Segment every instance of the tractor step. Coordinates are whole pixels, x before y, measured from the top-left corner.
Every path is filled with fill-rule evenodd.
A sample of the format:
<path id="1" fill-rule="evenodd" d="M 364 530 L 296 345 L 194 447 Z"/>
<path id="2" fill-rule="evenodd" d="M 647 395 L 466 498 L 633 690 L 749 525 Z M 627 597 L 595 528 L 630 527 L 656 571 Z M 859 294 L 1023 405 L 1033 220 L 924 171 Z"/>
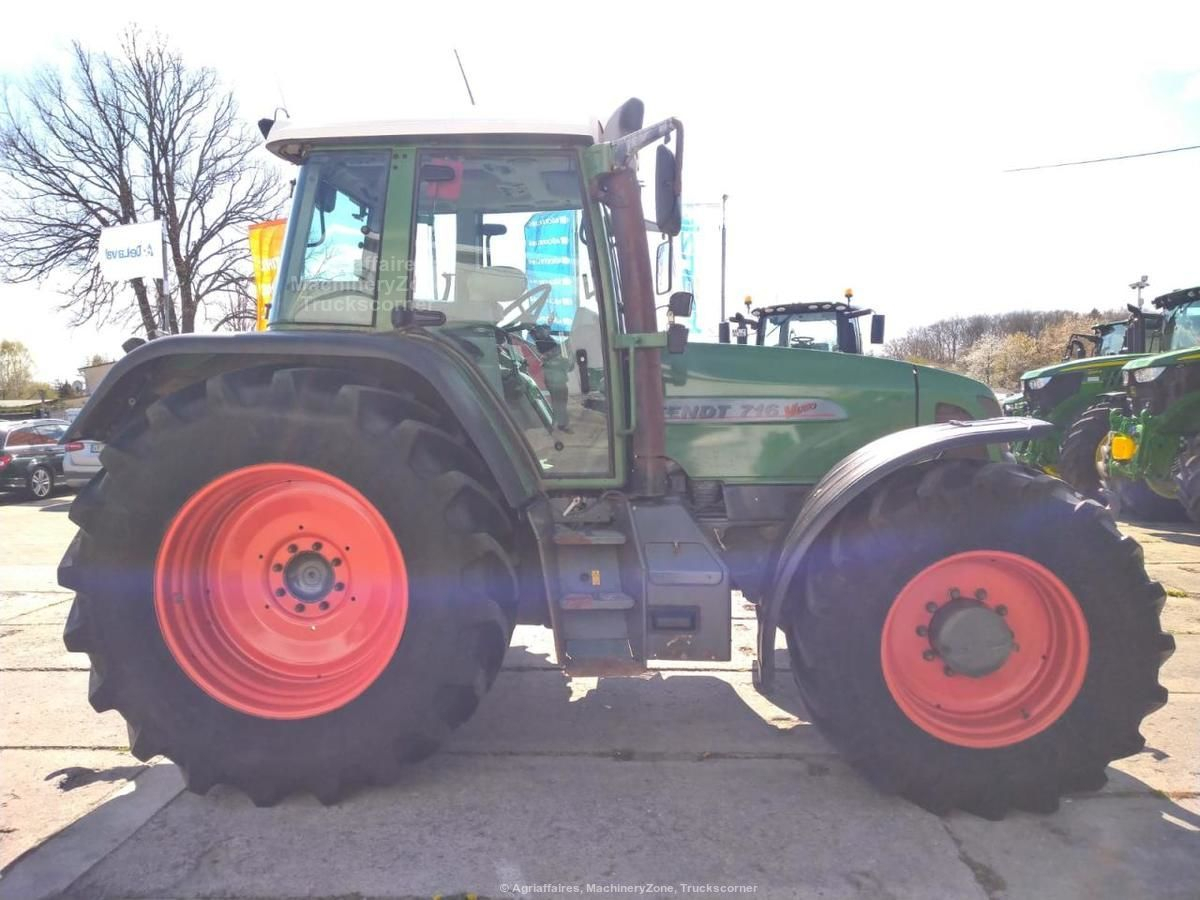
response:
<path id="1" fill-rule="evenodd" d="M 645 665 L 634 657 L 629 641 L 625 639 L 568 639 L 565 644 L 566 655 L 565 668 L 567 674 L 575 676 L 601 676 L 637 674 L 645 671 Z"/>
<path id="2" fill-rule="evenodd" d="M 560 598 L 559 605 L 563 610 L 622 610 L 634 608 L 634 599 L 627 594 L 618 592 L 596 592 L 594 593 L 575 593 L 567 594 Z"/>

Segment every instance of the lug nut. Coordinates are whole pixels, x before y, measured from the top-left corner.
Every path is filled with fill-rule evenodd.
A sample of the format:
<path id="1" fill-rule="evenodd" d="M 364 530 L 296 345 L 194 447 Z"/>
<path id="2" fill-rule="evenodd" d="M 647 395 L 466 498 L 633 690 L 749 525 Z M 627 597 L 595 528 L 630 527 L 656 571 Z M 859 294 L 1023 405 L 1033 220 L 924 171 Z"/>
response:
<path id="1" fill-rule="evenodd" d="M 1006 616 L 1008 611 L 1007 607 L 1004 605 L 998 605 L 995 609 L 996 614 L 1000 616 Z"/>
<path id="2" fill-rule="evenodd" d="M 283 566 L 279 563 L 275 563 L 272 567 L 272 571 L 277 573 L 283 571 Z"/>
<path id="3" fill-rule="evenodd" d="M 923 625 L 918 625 L 916 628 L 916 635 L 923 637 L 928 634 L 928 629 Z"/>
<path id="4" fill-rule="evenodd" d="M 334 587 L 336 591 L 341 591 L 345 589 L 345 586 L 343 582 L 337 582 Z"/>
<path id="5" fill-rule="evenodd" d="M 928 649 L 923 652 L 923 659 L 927 661 L 932 661 L 937 655 L 935 651 L 931 649 Z"/>
<path id="6" fill-rule="evenodd" d="M 976 600 L 980 602 L 984 602 L 987 598 L 988 595 L 985 589 L 980 588 L 976 590 L 975 595 Z"/>
<path id="7" fill-rule="evenodd" d="M 342 564 L 342 560 L 339 558 L 335 558 L 331 560 L 331 566 L 337 567 Z"/>
<path id="8" fill-rule="evenodd" d="M 932 613 L 936 612 L 939 606 L 934 602 L 931 601 L 926 604 L 925 608 L 927 612 Z"/>
<path id="9" fill-rule="evenodd" d="M 294 611 L 298 613 L 303 613 L 305 608 L 303 603 L 297 603 L 294 608 Z"/>
<path id="10" fill-rule="evenodd" d="M 312 551 L 317 551 L 321 550 L 323 546 L 321 542 L 317 541 L 318 542 L 313 542 L 312 547 Z"/>
<path id="11" fill-rule="evenodd" d="M 276 589 L 275 593 L 277 597 L 282 597 L 286 595 L 286 590 L 282 587 Z"/>
<path id="12" fill-rule="evenodd" d="M 330 605 L 328 601 L 321 601 L 319 605 L 320 610 L 324 611 L 329 609 Z"/>
<path id="13" fill-rule="evenodd" d="M 943 674 L 947 677 L 953 677 L 955 674 L 954 670 L 948 665 L 943 667 Z"/>
<path id="14" fill-rule="evenodd" d="M 959 590 L 956 586 L 949 589 L 949 595 L 951 600 L 956 600 L 960 599 L 961 595 Z"/>
<path id="15" fill-rule="evenodd" d="M 295 544 L 290 544 L 287 549 L 289 554 L 294 554 L 298 552 L 298 546 Z"/>

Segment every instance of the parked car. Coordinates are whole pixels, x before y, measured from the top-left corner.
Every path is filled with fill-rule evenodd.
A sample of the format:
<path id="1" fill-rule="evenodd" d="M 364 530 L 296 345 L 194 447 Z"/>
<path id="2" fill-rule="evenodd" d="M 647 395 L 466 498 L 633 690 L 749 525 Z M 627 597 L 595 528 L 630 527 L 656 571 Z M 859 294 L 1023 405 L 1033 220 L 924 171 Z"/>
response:
<path id="1" fill-rule="evenodd" d="M 56 487 L 64 482 L 63 462 L 65 450 L 61 440 L 68 427 L 67 421 L 55 419 L 33 419 L 11 422 L 0 422 L 0 492 L 21 492 L 34 499 L 42 499 L 50 496 Z"/>
<path id="2" fill-rule="evenodd" d="M 82 488 L 97 474 L 101 471 L 100 453 L 104 446 L 103 442 L 88 440 L 72 441 L 65 444 L 65 455 L 63 463 L 63 469 L 66 485 L 73 488 Z"/>

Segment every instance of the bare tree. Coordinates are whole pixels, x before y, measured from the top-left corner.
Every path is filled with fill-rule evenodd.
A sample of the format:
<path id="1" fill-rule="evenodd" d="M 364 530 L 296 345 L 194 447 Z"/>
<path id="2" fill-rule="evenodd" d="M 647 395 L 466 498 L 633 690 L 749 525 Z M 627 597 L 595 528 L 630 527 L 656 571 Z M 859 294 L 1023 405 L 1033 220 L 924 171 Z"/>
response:
<path id="1" fill-rule="evenodd" d="M 67 290 L 74 323 L 137 320 L 147 336 L 194 331 L 206 301 L 236 298 L 251 270 L 245 232 L 249 224 L 276 216 L 284 199 L 284 185 L 277 172 L 253 158 L 259 141 L 241 121 L 233 95 L 223 90 L 212 68 L 192 68 L 160 37 L 146 42 L 136 29 L 128 30 L 117 54 L 94 54 L 76 41 L 68 74 L 45 70 L 5 100 L 0 127 L 0 188 L 5 199 L 0 228 L 0 276 L 11 281 L 42 280 L 62 272 L 74 277 Z M 101 227 L 155 219 L 162 220 L 171 279 L 165 294 L 156 281 L 132 280 L 132 303 L 123 285 L 107 283 L 98 274 L 98 242 Z"/>

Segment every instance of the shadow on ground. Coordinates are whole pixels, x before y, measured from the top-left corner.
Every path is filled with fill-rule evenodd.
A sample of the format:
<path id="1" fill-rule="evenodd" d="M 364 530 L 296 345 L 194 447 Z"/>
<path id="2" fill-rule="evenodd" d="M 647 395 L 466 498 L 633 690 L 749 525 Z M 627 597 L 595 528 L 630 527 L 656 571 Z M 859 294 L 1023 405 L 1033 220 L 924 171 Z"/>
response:
<path id="1" fill-rule="evenodd" d="M 871 790 L 828 746 L 809 722 L 785 671 L 770 698 L 755 693 L 747 671 L 657 671 L 635 678 L 568 679 L 541 654 L 516 645 L 484 706 L 437 755 L 411 768 L 394 787 L 366 789 L 328 808 L 298 795 L 271 809 L 258 809 L 232 788 L 218 787 L 202 798 L 185 792 L 149 816 L 138 790 L 109 799 L 44 848 L 89 829 L 117 841 L 104 858 L 56 888 L 68 897 L 398 895 L 475 891 L 492 897 L 517 879 L 581 883 L 588 878 L 620 883 L 659 879 L 740 881 L 761 886 L 757 896 L 862 896 L 884 889 L 899 896 L 1023 896 L 1031 888 L 1046 887 L 1045 896 L 1067 896 L 1087 880 L 1086 896 L 1129 896 L 1133 885 L 1154 896 L 1184 896 L 1200 879 L 1200 816 L 1136 778 L 1111 769 L 1105 793 L 1068 798 L 1059 813 L 1047 816 L 1018 813 L 994 823 L 958 813 L 941 819 Z M 132 822 L 129 840 L 122 840 L 113 823 Z M 65 768 L 49 777 L 91 777 Z"/>

